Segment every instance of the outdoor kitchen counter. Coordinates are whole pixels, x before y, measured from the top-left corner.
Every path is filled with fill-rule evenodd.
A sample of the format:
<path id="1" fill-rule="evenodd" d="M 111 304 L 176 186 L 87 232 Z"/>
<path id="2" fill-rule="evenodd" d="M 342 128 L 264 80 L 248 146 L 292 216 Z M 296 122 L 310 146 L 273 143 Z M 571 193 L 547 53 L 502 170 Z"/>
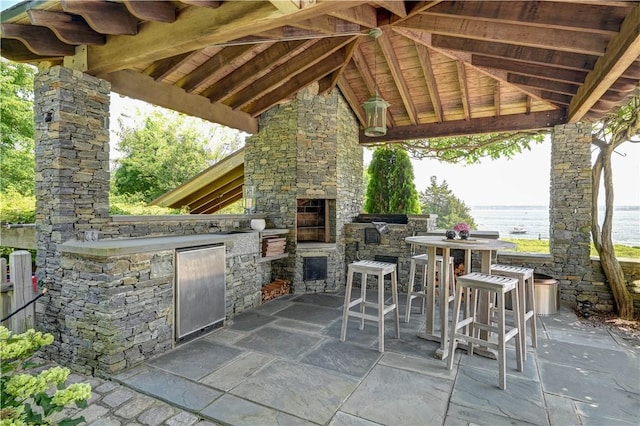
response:
<path id="1" fill-rule="evenodd" d="M 250 236 L 257 238 L 260 232 L 256 231 L 244 231 L 236 233 L 216 233 L 174 236 L 146 237 L 122 239 L 109 239 L 94 241 L 67 241 L 59 246 L 61 252 L 77 254 L 98 257 L 106 257 L 147 252 L 176 249 L 214 244 L 228 243 L 241 238 L 246 238 Z"/>

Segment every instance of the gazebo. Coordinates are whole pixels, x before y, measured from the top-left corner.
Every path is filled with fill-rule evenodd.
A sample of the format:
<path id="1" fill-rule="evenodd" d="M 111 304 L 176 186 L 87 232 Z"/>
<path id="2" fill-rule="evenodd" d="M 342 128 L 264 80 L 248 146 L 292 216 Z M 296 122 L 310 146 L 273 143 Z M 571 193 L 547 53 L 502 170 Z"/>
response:
<path id="1" fill-rule="evenodd" d="M 292 280 L 297 291 L 333 290 L 343 286 L 347 243 L 344 227 L 361 212 L 362 145 L 459 135 L 552 129 L 550 220 L 551 252 L 539 264 L 560 280 L 564 299 L 570 301 L 585 292 L 606 300 L 606 287 L 597 281 L 589 255 L 591 121 L 597 120 L 636 92 L 640 81 L 640 6 L 637 1 L 332 1 L 310 0 L 232 1 L 90 1 L 26 0 L 1 13 L 2 57 L 39 65 L 35 86 L 37 274 L 51 290 L 39 309 L 39 324 L 57 337 L 56 357 L 93 373 L 120 371 L 175 345 L 175 250 L 220 243 L 225 244 L 225 318 L 260 303 L 260 286 L 275 276 Z M 238 176 L 226 179 L 210 201 L 217 207 L 240 197 L 244 184 L 256 189 L 256 214 L 235 216 L 192 215 L 173 218 L 127 218 L 109 216 L 109 95 L 111 91 L 251 133 L 243 153 L 243 169 L 231 168 Z M 328 275 L 307 286 L 305 258 L 327 257 Z M 287 238 L 287 253 L 275 259 L 264 259 L 263 244 L 273 236 Z M 252 217 L 266 218 L 270 231 L 258 233 L 233 233 L 247 226 Z M 362 105 L 378 97 L 387 105 L 373 110 Z M 302 217 L 312 222 L 301 232 Z"/>

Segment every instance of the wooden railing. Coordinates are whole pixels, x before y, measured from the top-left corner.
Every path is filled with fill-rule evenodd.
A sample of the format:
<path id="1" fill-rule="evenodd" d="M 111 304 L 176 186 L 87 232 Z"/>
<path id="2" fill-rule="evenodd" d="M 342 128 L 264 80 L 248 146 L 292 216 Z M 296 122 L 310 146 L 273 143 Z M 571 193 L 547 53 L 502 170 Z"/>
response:
<path id="1" fill-rule="evenodd" d="M 31 254 L 27 251 L 21 249 L 10 254 L 9 259 L 9 268 L 7 271 L 7 263 L 5 258 L 0 259 L 0 319 L 4 319 L 33 300 L 38 295 L 37 286 L 34 286 L 32 279 L 32 267 Z M 8 328 L 14 333 L 22 333 L 35 326 L 35 304 L 33 303 L 16 313 L 0 324 Z M 10 275 L 10 282 L 6 279 Z"/>

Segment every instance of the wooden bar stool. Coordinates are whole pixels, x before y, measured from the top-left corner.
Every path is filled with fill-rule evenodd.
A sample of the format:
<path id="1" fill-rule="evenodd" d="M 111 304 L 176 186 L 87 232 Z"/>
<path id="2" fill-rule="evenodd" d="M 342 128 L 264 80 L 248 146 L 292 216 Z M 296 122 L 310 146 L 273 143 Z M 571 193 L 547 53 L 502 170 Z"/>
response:
<path id="1" fill-rule="evenodd" d="M 534 270 L 530 268 L 498 264 L 491 264 L 491 274 L 513 278 L 517 278 L 518 280 L 520 322 L 522 327 L 520 337 L 524 353 L 524 358 L 526 361 L 526 322 L 530 320 L 531 337 L 532 347 L 536 349 L 537 345 L 536 313 L 534 287 Z"/>
<path id="2" fill-rule="evenodd" d="M 507 330 L 505 319 L 505 306 L 506 294 L 511 292 L 512 300 L 518 300 L 518 280 L 514 278 L 504 277 L 473 272 L 469 274 L 458 277 L 456 293 L 454 304 L 452 327 L 448 355 L 448 369 L 452 370 L 456 348 L 460 340 L 465 341 L 468 345 L 468 354 L 472 356 L 474 344 L 491 349 L 496 350 L 499 369 L 499 389 L 506 389 L 506 344 L 510 339 L 515 338 L 517 361 L 517 370 L 522 372 L 523 364 L 522 345 L 518 335 L 520 327 L 519 303 L 513 303 L 515 325 Z M 497 303 L 494 316 L 490 315 L 486 322 L 479 319 L 477 306 L 479 299 L 478 291 L 488 291 L 490 296 L 494 296 Z M 464 290 L 471 292 L 471 306 L 470 313 L 460 320 L 460 309 Z M 497 343 L 490 340 L 491 332 L 497 334 Z M 487 339 L 481 338 L 480 330 L 487 331 Z M 462 331 L 468 326 L 468 334 Z"/>
<path id="3" fill-rule="evenodd" d="M 348 317 L 351 316 L 361 319 L 360 330 L 364 330 L 364 323 L 365 319 L 378 322 L 379 346 L 379 352 L 384 352 L 384 316 L 394 310 L 395 320 L 396 338 L 400 338 L 399 323 L 396 264 L 365 260 L 352 263 L 348 265 L 348 273 L 342 322 L 341 337 L 341 341 L 345 341 L 348 321 Z M 378 297 L 377 303 L 367 302 L 366 297 L 366 293 L 367 279 L 368 275 L 374 275 L 378 277 Z M 354 273 L 360 273 L 362 278 L 361 283 L 361 296 L 351 302 L 351 295 Z M 388 305 L 384 305 L 384 278 L 387 274 L 391 275 L 392 304 Z M 377 315 L 365 314 L 365 307 L 369 307 L 377 309 Z M 353 311 L 349 309 L 355 306 L 360 306 L 360 311 Z"/>
<path id="4" fill-rule="evenodd" d="M 410 279 L 407 293 L 407 297 L 405 317 L 405 322 L 408 323 L 410 319 L 412 300 L 418 297 L 422 299 L 420 314 L 424 315 L 428 295 L 427 286 L 427 276 L 428 254 L 422 254 L 420 255 L 412 256 L 410 264 Z M 450 294 L 448 302 L 453 302 L 455 293 L 454 258 L 450 256 L 449 267 L 449 286 Z M 417 266 L 422 266 L 422 281 L 420 289 L 416 291 L 414 286 L 416 270 Z M 438 273 L 439 281 L 443 276 L 443 256 L 436 256 L 436 266 Z M 428 306 L 434 306 L 434 299 Z M 435 295 L 435 290 L 433 294 Z"/>

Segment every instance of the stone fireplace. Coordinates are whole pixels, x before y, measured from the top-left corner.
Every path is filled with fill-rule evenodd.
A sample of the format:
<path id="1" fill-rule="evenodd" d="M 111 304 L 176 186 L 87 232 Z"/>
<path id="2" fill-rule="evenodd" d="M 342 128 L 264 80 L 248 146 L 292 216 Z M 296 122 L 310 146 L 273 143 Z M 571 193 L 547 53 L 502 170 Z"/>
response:
<path id="1" fill-rule="evenodd" d="M 363 153 L 358 141 L 358 123 L 337 88 L 328 94 L 317 94 L 318 86 L 313 85 L 298 94 L 293 102 L 276 107 L 262 114 L 259 133 L 247 139 L 245 147 L 245 184 L 255 186 L 257 196 L 256 211 L 267 216 L 268 227 L 289 228 L 287 247 L 291 255 L 287 258 L 271 262 L 272 279 L 291 279 L 293 293 L 336 291 L 345 286 L 345 246 L 344 225 L 351 222 L 361 212 L 362 194 Z M 326 265 L 326 272 L 319 273 L 309 265 Z"/>

